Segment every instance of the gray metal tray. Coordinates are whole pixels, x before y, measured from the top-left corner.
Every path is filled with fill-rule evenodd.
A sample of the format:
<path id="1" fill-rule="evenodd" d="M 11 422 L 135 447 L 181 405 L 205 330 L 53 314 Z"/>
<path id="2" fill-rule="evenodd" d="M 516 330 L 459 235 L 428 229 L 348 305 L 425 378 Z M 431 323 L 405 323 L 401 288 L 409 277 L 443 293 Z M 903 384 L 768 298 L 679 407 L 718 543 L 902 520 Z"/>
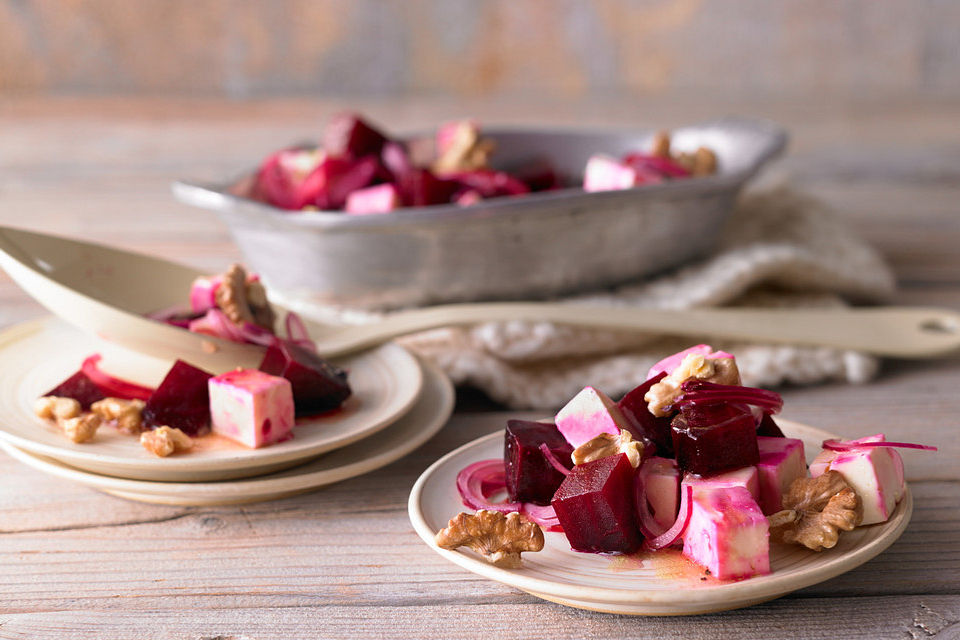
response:
<path id="1" fill-rule="evenodd" d="M 768 121 L 725 118 L 671 131 L 674 150 L 693 150 L 704 144 L 718 153 L 719 171 L 715 175 L 636 187 L 628 190 L 590 193 L 574 188 L 483 201 L 473 206 L 441 205 L 402 209 L 382 215 L 353 216 L 338 212 L 289 212 L 230 193 L 230 184 L 204 185 L 181 181 L 173 184 L 174 195 L 182 202 L 217 212 L 228 226 L 249 267 L 261 275 L 277 300 L 306 313 L 328 304 L 375 309 L 458 301 L 501 299 L 537 299 L 615 285 L 673 267 L 704 254 L 712 246 L 743 184 L 787 145 L 785 130 Z M 505 166 L 543 157 L 562 173 L 580 177 L 590 155 L 600 152 L 617 156 L 649 147 L 653 130 L 604 131 L 485 128 L 484 133 L 497 140 L 496 160 Z"/>

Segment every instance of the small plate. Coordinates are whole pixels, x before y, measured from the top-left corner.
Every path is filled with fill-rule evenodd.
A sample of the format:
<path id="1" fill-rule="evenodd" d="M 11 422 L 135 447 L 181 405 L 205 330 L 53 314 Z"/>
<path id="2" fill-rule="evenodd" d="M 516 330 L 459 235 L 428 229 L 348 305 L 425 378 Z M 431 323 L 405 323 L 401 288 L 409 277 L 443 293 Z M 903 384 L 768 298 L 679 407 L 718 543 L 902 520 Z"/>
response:
<path id="1" fill-rule="evenodd" d="M 422 539 L 441 556 L 472 572 L 522 590 L 544 599 L 577 608 L 610 613 L 641 615 L 690 615 L 735 609 L 767 601 L 836 576 L 867 562 L 891 545 L 907 527 L 913 508 L 909 487 L 888 522 L 864 527 L 842 535 L 837 547 L 817 553 L 794 545 L 771 544 L 771 574 L 730 583 L 704 577 L 703 569 L 672 551 L 616 556 L 572 552 L 563 533 L 545 533 L 546 545 L 542 552 L 523 554 L 523 566 L 515 571 L 494 567 L 469 550 L 447 551 L 435 546 L 434 535 L 457 513 L 465 510 L 454 483 L 458 471 L 478 460 L 502 457 L 502 431 L 474 440 L 442 458 L 424 472 L 413 487 L 408 504 L 411 522 Z M 815 428 L 784 420 L 777 421 L 788 436 L 802 439 L 810 461 L 824 439 L 838 437 Z"/>
<path id="2" fill-rule="evenodd" d="M 403 415 L 416 402 L 422 383 L 422 370 L 417 360 L 400 346 L 392 343 L 336 361 L 348 370 L 353 393 L 342 409 L 316 418 L 298 420 L 294 438 L 262 449 L 250 449 L 213 435 L 197 439 L 195 449 L 186 455 L 159 458 L 144 450 L 136 438 L 124 435 L 110 427 L 101 428 L 93 441 L 81 444 L 71 443 L 51 424 L 34 416 L 32 407 L 36 398 L 76 371 L 85 357 L 95 352 L 103 355 L 102 367 L 115 375 L 155 387 L 162 379 L 172 363 L 126 350 L 110 342 L 95 339 L 57 320 L 48 318 L 19 325 L 0 334 L 0 440 L 35 454 L 51 457 L 74 467 L 101 474 L 141 480 L 181 482 L 216 481 L 270 473 L 294 465 L 322 453 L 345 446 L 381 430 Z"/>
<path id="3" fill-rule="evenodd" d="M 401 458 L 421 446 L 444 426 L 453 410 L 455 394 L 449 380 L 433 365 L 424 362 L 424 384 L 421 396 L 408 413 L 375 436 L 329 453 L 313 461 L 291 469 L 254 479 L 204 483 L 171 483 L 120 479 L 79 470 L 47 457 L 35 455 L 0 440 L 0 448 L 22 463 L 46 473 L 95 488 L 117 496 L 149 503 L 186 506 L 205 506 L 248 503 L 282 498 L 370 472 Z"/>

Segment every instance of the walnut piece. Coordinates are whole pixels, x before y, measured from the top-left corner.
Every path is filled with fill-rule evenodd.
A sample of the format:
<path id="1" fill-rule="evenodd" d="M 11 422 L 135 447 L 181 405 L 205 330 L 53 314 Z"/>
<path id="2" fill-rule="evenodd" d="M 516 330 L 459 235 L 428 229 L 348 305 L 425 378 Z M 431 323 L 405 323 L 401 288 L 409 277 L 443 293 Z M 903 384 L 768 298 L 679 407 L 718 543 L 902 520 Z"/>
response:
<path id="1" fill-rule="evenodd" d="M 659 417 L 670 415 L 674 403 L 682 394 L 681 384 L 688 379 L 695 378 L 719 384 L 734 385 L 742 384 L 736 362 L 731 358 L 717 358 L 709 359 L 701 354 L 689 353 L 683 360 L 672 372 L 648 390 L 644 397 L 652 414 Z"/>
<path id="2" fill-rule="evenodd" d="M 461 171 L 469 171 L 487 168 L 489 164 L 489 158 L 496 146 L 494 141 L 488 138 L 481 138 L 477 127 L 472 121 L 461 121 L 454 125 L 454 133 L 447 147 L 432 164 L 432 170 L 440 174 Z"/>
<path id="3" fill-rule="evenodd" d="M 81 404 L 73 398 L 52 396 L 45 396 L 37 399 L 34 404 L 34 411 L 37 416 L 44 419 L 52 419 L 57 420 L 74 418 L 80 415 L 81 411 Z"/>
<path id="4" fill-rule="evenodd" d="M 130 400 L 111 397 L 95 402 L 91 406 L 92 412 L 98 415 L 105 421 L 115 420 L 117 428 L 122 432 L 128 434 L 139 434 L 142 427 L 142 412 L 145 406 L 145 401 L 136 399 Z"/>
<path id="5" fill-rule="evenodd" d="M 272 331 L 275 319 L 275 315 L 267 299 L 266 293 L 260 281 L 248 281 L 247 273 L 240 264 L 231 264 L 227 271 L 223 274 L 223 278 L 215 293 L 215 298 L 217 305 L 234 324 L 241 325 L 248 322 Z"/>
<path id="6" fill-rule="evenodd" d="M 622 453 L 626 454 L 631 464 L 634 468 L 638 467 L 642 459 L 644 448 L 644 442 L 633 440 L 632 435 L 626 430 L 621 429 L 620 434 L 616 435 L 605 433 L 599 435 L 575 449 L 571 456 L 574 464 L 578 465 Z"/>
<path id="7" fill-rule="evenodd" d="M 82 443 L 91 440 L 102 423 L 102 419 L 98 415 L 91 413 L 85 413 L 71 418 L 58 420 L 58 424 L 68 438 L 76 443 Z"/>
<path id="8" fill-rule="evenodd" d="M 815 551 L 833 547 L 837 544 L 841 530 L 851 531 L 862 522 L 863 512 L 861 499 L 847 483 L 839 472 L 831 470 L 816 478 L 800 478 L 794 481 L 783 498 L 783 510 L 768 517 L 771 539 L 781 542 L 799 544 Z"/>
<path id="9" fill-rule="evenodd" d="M 435 541 L 441 548 L 453 550 L 462 546 L 467 546 L 483 556 L 487 560 L 496 566 L 504 568 L 519 568 L 521 559 L 520 553 L 526 551 L 541 551 L 544 545 L 544 537 L 541 528 L 517 512 L 507 514 L 489 510 L 481 510 L 473 514 L 461 513 L 449 521 L 447 527 L 436 534 Z"/>
<path id="10" fill-rule="evenodd" d="M 141 445 L 150 452 L 161 457 L 165 457 L 177 452 L 190 449 L 193 445 L 193 440 L 181 430 L 177 428 L 171 428 L 168 426 L 162 426 L 151 431 L 147 431 L 141 434 L 140 439 Z"/>
<path id="11" fill-rule="evenodd" d="M 653 156 L 663 158 L 670 158 L 671 156 L 670 152 L 671 138 L 669 132 L 665 131 L 658 131 L 655 135 L 652 142 L 650 154 Z"/>

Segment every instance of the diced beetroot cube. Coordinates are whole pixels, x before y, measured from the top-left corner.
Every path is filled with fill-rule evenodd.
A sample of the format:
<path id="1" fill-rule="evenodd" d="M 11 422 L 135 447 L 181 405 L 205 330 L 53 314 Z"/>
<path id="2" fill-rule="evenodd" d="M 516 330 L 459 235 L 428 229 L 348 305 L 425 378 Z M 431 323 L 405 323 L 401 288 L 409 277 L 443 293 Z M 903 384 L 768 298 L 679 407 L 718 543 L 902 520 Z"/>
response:
<path id="1" fill-rule="evenodd" d="M 163 426 L 180 429 L 188 435 L 202 435 L 210 429 L 210 414 L 208 381 L 213 375 L 178 359 L 171 368 L 159 386 L 147 401 L 143 413 L 143 419 L 145 426 L 151 429 Z"/>
<path id="2" fill-rule="evenodd" d="M 425 169 L 415 169 L 399 182 L 404 204 L 410 206 L 424 206 L 448 203 L 458 188 L 458 184 L 451 180 L 439 178 L 430 171 Z"/>
<path id="3" fill-rule="evenodd" d="M 328 156 L 305 181 L 310 184 L 311 191 L 315 190 L 316 197 L 313 203 L 318 207 L 325 210 L 339 209 L 344 206 L 349 194 L 370 184 L 379 170 L 379 162 L 376 156 L 369 156 L 354 160 Z"/>
<path id="4" fill-rule="evenodd" d="M 552 501 L 558 519 L 573 550 L 589 552 L 617 552 L 628 553 L 636 551 L 642 541 L 635 519 L 634 501 L 632 496 L 634 470 L 625 454 L 619 454 L 576 466 L 559 487 Z"/>
<path id="5" fill-rule="evenodd" d="M 379 154 L 387 140 L 386 136 L 361 118 L 357 113 L 342 113 L 335 115 L 328 123 L 323 134 L 323 145 L 326 152 L 332 155 L 341 156 L 349 156 L 355 158 L 369 154 Z"/>
<path id="6" fill-rule="evenodd" d="M 746 405 L 723 404 L 685 405 L 671 423 L 674 449 L 680 468 L 688 472 L 707 475 L 730 469 L 756 465 L 759 455 L 754 417 Z"/>
<path id="7" fill-rule="evenodd" d="M 618 406 L 625 417 L 629 425 L 628 429 L 636 440 L 643 440 L 651 442 L 656 446 L 656 453 L 663 457 L 674 457 L 670 417 L 656 417 L 649 410 L 644 397 L 651 387 L 668 374 L 661 372 L 629 392 L 618 402 Z"/>
<path id="8" fill-rule="evenodd" d="M 346 213 L 359 215 L 385 213 L 393 210 L 401 206 L 400 195 L 396 185 L 385 183 L 353 191 L 348 195 L 346 203 Z"/>
<path id="9" fill-rule="evenodd" d="M 389 142 L 384 145 L 381 154 L 381 161 L 386 170 L 391 174 L 392 181 L 397 182 L 401 181 L 415 171 L 415 167 L 406 148 L 399 143 L 393 142 Z"/>
<path id="10" fill-rule="evenodd" d="M 269 374 L 283 377 L 291 382 L 296 415 L 309 415 L 338 408 L 351 393 L 347 380 L 347 373 L 327 362 L 314 353 L 287 341 L 279 341 L 269 347 L 258 370 Z"/>
<path id="11" fill-rule="evenodd" d="M 536 192 L 560 188 L 562 185 L 560 178 L 554 167 L 548 160 L 542 159 L 536 159 L 519 167 L 510 173 L 513 177 L 527 185 L 530 191 Z"/>
<path id="12" fill-rule="evenodd" d="M 762 418 L 757 428 L 757 435 L 767 437 L 778 437 L 783 438 L 785 436 L 770 414 L 764 413 Z"/>
<path id="13" fill-rule="evenodd" d="M 256 190 L 260 197 L 268 203 L 281 208 L 291 210 L 300 210 L 306 205 L 314 203 L 322 184 L 310 178 L 325 158 L 323 152 L 307 149 L 287 149 L 272 154 L 263 163 L 257 175 Z"/>
<path id="14" fill-rule="evenodd" d="M 505 461 L 507 491 L 512 502 L 530 502 L 540 505 L 549 505 L 554 494 L 562 482 L 565 476 L 548 462 L 539 446 L 545 443 L 555 457 L 569 468 L 573 466 L 571 460 L 573 449 L 554 424 L 509 419 L 505 432 L 504 463 Z"/>
<path id="15" fill-rule="evenodd" d="M 83 410 L 89 410 L 91 404 L 105 398 L 106 397 L 99 387 L 82 371 L 77 372 L 43 395 L 72 398 L 79 402 Z"/>
<path id="16" fill-rule="evenodd" d="M 526 184 L 504 172 L 487 169 L 478 169 L 470 171 L 463 171 L 446 174 L 444 177 L 455 181 L 463 187 L 476 190 L 485 198 L 525 194 L 531 190 Z"/>

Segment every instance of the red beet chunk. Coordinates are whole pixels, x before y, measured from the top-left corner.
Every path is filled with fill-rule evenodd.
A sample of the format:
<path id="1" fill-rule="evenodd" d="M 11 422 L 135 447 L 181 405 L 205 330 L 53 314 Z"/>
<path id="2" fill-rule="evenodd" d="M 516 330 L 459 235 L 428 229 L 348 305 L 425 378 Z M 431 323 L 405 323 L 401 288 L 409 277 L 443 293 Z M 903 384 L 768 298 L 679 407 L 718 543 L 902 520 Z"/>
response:
<path id="1" fill-rule="evenodd" d="M 588 552 L 616 552 L 629 553 L 638 549 L 642 539 L 635 521 L 635 508 L 632 494 L 634 470 L 624 453 L 576 466 L 559 487 L 552 501 L 558 519 L 573 550 Z"/>
<path id="2" fill-rule="evenodd" d="M 557 189 L 562 187 L 562 182 L 554 167 L 548 160 L 542 159 L 536 159 L 519 167 L 515 170 L 510 172 L 514 177 L 524 183 L 533 192 Z"/>
<path id="3" fill-rule="evenodd" d="M 284 377 L 291 382 L 296 414 L 301 416 L 314 414 L 338 408 L 352 392 L 347 382 L 347 373 L 327 362 L 312 352 L 287 341 L 279 341 L 268 348 L 259 370 L 269 374 Z"/>
<path id="4" fill-rule="evenodd" d="M 379 154 L 387 140 L 386 136 L 361 118 L 357 113 L 342 113 L 333 117 L 328 123 L 324 131 L 323 140 L 324 149 L 329 154 L 336 156 L 347 156 L 355 158 L 369 154 Z"/>
<path id="5" fill-rule="evenodd" d="M 208 381 L 213 375 L 178 359 L 171 368 L 159 386 L 147 401 L 143 413 L 145 427 L 152 429 L 162 426 L 178 428 L 188 435 L 201 435 L 209 431 L 210 419 Z"/>
<path id="6" fill-rule="evenodd" d="M 757 428 L 757 436 L 774 437 L 785 437 L 784 433 L 776 423 L 770 414 L 764 413 L 762 418 Z"/>
<path id="7" fill-rule="evenodd" d="M 356 160 L 328 156 L 305 180 L 305 187 L 316 195 L 313 203 L 320 209 L 331 210 L 343 208 L 350 193 L 369 185 L 380 170 L 379 160 L 374 156 L 369 156 Z"/>
<path id="8" fill-rule="evenodd" d="M 439 178 L 429 170 L 423 169 L 416 169 L 401 177 L 398 182 L 405 206 L 424 206 L 448 203 L 459 186 L 455 181 Z"/>
<path id="9" fill-rule="evenodd" d="M 89 410 L 91 404 L 106 397 L 97 385 L 85 374 L 81 370 L 77 372 L 43 395 L 72 398 L 79 402 L 83 410 Z"/>
<path id="10" fill-rule="evenodd" d="M 674 452 L 670 421 L 670 417 L 656 417 L 648 410 L 648 403 L 644 400 L 644 396 L 651 387 L 667 375 L 664 371 L 629 392 L 618 402 L 618 406 L 630 423 L 632 436 L 637 440 L 645 440 L 653 443 L 656 447 L 656 454 L 661 457 L 673 458 Z"/>
<path id="11" fill-rule="evenodd" d="M 531 190 L 525 183 L 504 172 L 485 169 L 476 170 L 459 172 L 444 175 L 448 178 L 455 181 L 462 187 L 475 190 L 485 198 L 501 196 L 526 194 Z"/>
<path id="12" fill-rule="evenodd" d="M 672 421 L 673 444 L 678 464 L 685 471 L 698 474 L 709 474 L 756 464 L 759 458 L 755 418 L 747 406 L 726 403 L 707 405 L 685 405 L 679 414 Z"/>
<path id="13" fill-rule="evenodd" d="M 554 494 L 562 482 L 565 476 L 551 465 L 539 448 L 541 444 L 546 444 L 557 460 L 569 468 L 573 466 L 571 461 L 572 447 L 558 430 L 556 425 L 522 420 L 509 420 L 505 432 L 504 460 L 505 464 L 507 490 L 512 502 L 530 502 L 540 505 L 549 505 Z"/>

